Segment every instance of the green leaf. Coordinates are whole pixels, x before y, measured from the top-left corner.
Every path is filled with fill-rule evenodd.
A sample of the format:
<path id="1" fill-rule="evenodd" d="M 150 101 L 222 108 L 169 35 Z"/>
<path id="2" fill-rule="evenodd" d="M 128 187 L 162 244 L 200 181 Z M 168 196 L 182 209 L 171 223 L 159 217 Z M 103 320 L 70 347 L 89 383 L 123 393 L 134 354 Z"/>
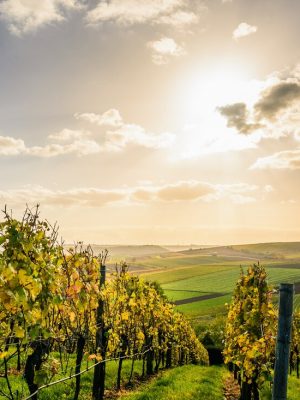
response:
<path id="1" fill-rule="evenodd" d="M 35 383 L 39 387 L 47 383 L 47 382 L 49 378 L 47 372 L 48 371 L 43 370 L 39 370 L 35 372 L 34 384 Z"/>

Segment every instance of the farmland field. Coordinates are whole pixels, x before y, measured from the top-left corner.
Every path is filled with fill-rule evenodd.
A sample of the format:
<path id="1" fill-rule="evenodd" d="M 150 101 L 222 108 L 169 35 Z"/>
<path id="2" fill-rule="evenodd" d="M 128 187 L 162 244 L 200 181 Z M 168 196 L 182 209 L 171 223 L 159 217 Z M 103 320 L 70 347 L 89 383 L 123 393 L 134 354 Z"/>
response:
<path id="1" fill-rule="evenodd" d="M 192 318 L 204 316 L 212 316 L 226 312 L 225 303 L 230 302 L 233 290 L 242 268 L 245 268 L 254 263 L 259 262 L 266 267 L 269 283 L 275 287 L 280 283 L 300 283 L 300 242 L 292 243 L 265 243 L 203 248 L 173 252 L 165 252 L 165 246 L 160 253 L 155 254 L 131 257 L 130 254 L 124 258 L 128 263 L 132 272 L 140 274 L 146 279 L 160 283 L 167 297 L 176 304 L 178 309 Z M 300 305 L 300 285 L 296 285 L 295 306 Z"/>

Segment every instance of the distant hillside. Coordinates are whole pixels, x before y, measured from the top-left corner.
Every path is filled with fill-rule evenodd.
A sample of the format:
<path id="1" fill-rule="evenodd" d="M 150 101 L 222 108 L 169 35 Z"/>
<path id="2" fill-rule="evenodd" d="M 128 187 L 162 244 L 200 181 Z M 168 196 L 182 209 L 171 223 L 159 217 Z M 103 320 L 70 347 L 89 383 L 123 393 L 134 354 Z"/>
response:
<path id="1" fill-rule="evenodd" d="M 190 260 L 198 258 L 201 264 L 205 261 L 211 263 L 214 257 L 216 262 L 225 261 L 251 260 L 256 261 L 273 261 L 277 263 L 280 260 L 286 260 L 298 262 L 300 259 L 300 242 L 276 242 L 272 243 L 264 243 L 222 246 L 188 245 L 168 245 L 164 246 L 156 245 L 101 245 L 95 244 L 91 245 L 96 255 L 105 249 L 108 249 L 109 263 L 119 262 L 121 260 L 127 261 L 141 266 L 143 264 L 148 265 L 161 264 L 160 259 L 164 258 L 172 260 L 184 258 L 183 262 L 189 263 L 186 257 Z M 67 248 L 73 245 L 66 245 Z"/>
<path id="2" fill-rule="evenodd" d="M 239 245 L 231 246 L 235 249 L 245 252 L 256 252 L 266 254 L 276 254 L 280 256 L 282 255 L 287 256 L 292 256 L 300 254 L 300 242 L 276 242 L 272 243 L 263 243 L 253 244 Z"/>
<path id="3" fill-rule="evenodd" d="M 211 247 L 204 249 L 200 249 L 181 251 L 180 253 L 192 256 L 197 256 L 195 255 L 203 256 L 208 255 L 221 257 L 232 258 L 262 259 L 281 259 L 300 258 L 300 242 L 275 242 L 273 243 L 263 243 L 251 244 L 237 245 L 221 246 Z"/>
<path id="4" fill-rule="evenodd" d="M 142 257 L 147 256 L 164 254 L 170 252 L 167 248 L 157 245 L 104 245 L 92 244 L 91 246 L 95 254 L 99 253 L 107 248 L 108 252 L 109 259 L 120 258 L 124 259 L 138 257 Z M 72 245 L 65 245 L 66 248 L 72 247 Z"/>
<path id="5" fill-rule="evenodd" d="M 202 245 L 193 244 L 189 245 L 164 245 L 163 247 L 167 249 L 172 252 L 176 252 L 185 251 L 205 249 L 213 247 L 215 247 L 215 245 Z"/>

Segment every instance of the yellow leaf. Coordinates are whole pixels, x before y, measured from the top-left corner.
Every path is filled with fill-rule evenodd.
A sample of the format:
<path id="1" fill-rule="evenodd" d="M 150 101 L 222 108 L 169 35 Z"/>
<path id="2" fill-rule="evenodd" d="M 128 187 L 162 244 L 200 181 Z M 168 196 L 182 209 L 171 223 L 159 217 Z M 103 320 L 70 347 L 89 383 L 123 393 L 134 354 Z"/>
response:
<path id="1" fill-rule="evenodd" d="M 141 341 L 143 341 L 145 337 L 143 333 L 141 331 L 137 333 L 137 339 Z"/>
<path id="2" fill-rule="evenodd" d="M 0 352 L 0 359 L 2 359 L 6 357 L 9 353 L 10 352 L 6 351 L 4 352 Z"/>
<path id="3" fill-rule="evenodd" d="M 128 320 L 129 318 L 129 313 L 127 312 L 123 312 L 121 315 L 121 319 L 124 320 Z"/>
<path id="4" fill-rule="evenodd" d="M 71 311 L 69 314 L 70 320 L 71 322 L 75 322 L 74 321 L 76 317 L 76 314 L 75 313 Z"/>
<path id="5" fill-rule="evenodd" d="M 18 273 L 19 280 L 20 284 L 24 286 L 31 282 L 32 280 L 32 278 L 26 274 L 27 273 L 23 270 L 20 270 Z"/>
<path id="6" fill-rule="evenodd" d="M 17 326 L 15 329 L 15 336 L 18 338 L 23 338 L 25 336 L 25 332 L 23 328 L 21 326 Z"/>

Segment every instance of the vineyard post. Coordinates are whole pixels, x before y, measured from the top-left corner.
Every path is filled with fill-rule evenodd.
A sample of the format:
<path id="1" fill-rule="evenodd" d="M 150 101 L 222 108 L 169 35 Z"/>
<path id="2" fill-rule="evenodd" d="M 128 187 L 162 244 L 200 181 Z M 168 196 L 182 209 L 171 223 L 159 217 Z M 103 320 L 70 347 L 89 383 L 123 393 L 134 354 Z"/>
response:
<path id="1" fill-rule="evenodd" d="M 97 323 L 96 340 L 96 351 L 100 350 L 101 359 L 105 360 L 106 350 L 106 341 L 104 321 L 104 300 L 99 297 L 99 302 L 98 302 L 96 322 Z M 92 396 L 94 400 L 103 400 L 104 396 L 105 384 L 105 377 L 106 363 L 104 362 L 95 366 L 94 372 L 93 385 L 93 396 Z M 106 278 L 106 268 L 105 264 L 107 255 L 107 251 L 106 251 L 100 255 L 100 290 L 104 287 Z"/>
<path id="2" fill-rule="evenodd" d="M 276 347 L 276 352 L 274 374 L 274 379 L 272 400 L 287 400 L 287 384 L 288 374 L 289 358 L 292 322 L 293 306 L 293 302 L 294 284 L 280 284 L 279 316 L 278 317 L 278 329 Z"/>

